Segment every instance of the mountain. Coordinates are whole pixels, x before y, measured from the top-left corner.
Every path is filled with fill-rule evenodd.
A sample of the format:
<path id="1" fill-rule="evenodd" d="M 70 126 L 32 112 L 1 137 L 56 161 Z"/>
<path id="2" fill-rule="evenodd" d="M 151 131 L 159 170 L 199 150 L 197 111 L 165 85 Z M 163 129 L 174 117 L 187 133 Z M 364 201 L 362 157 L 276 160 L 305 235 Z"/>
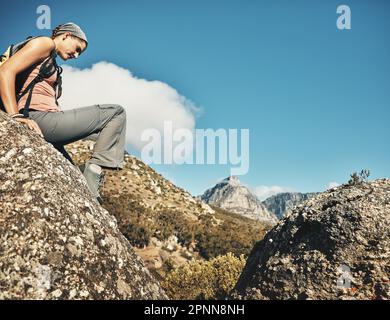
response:
<path id="1" fill-rule="evenodd" d="M 276 223 L 278 219 L 275 215 L 267 210 L 267 209 L 258 199 L 246 186 L 242 185 L 238 178 L 235 176 L 230 176 L 218 183 L 213 187 L 205 191 L 200 197 L 204 202 L 241 215 L 252 219 L 270 223 Z"/>
<path id="2" fill-rule="evenodd" d="M 318 193 L 309 193 L 287 192 L 285 193 L 280 193 L 272 196 L 261 202 L 266 207 L 268 211 L 274 213 L 280 220 L 290 211 L 297 205 L 304 201 L 310 199 Z"/>
<path id="3" fill-rule="evenodd" d="M 337 299 L 390 299 L 390 179 L 379 179 L 371 182 L 349 183 L 316 195 L 296 207 L 268 233 L 261 241 L 256 244 L 247 260 L 245 267 L 232 294 L 232 298 L 257 299 L 318 299 L 322 300 Z"/>
<path id="4" fill-rule="evenodd" d="M 80 171 L 72 165 L 51 145 L 31 130 L 0 111 L 0 299 L 164 299 L 168 298 L 157 281 L 145 267 L 142 260 L 137 256 L 129 242 L 119 230 L 117 220 L 93 198 Z"/>

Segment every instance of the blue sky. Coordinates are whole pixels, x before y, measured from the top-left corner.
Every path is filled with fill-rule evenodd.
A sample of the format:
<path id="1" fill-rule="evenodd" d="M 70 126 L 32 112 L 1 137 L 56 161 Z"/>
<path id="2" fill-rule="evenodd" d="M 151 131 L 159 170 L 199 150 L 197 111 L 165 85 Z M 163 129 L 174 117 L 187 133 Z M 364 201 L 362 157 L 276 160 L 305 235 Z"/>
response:
<path id="1" fill-rule="evenodd" d="M 239 180 L 253 188 L 260 186 L 279 186 L 302 192 L 325 190 L 330 182 L 345 182 L 351 172 L 366 168 L 371 169 L 372 178 L 390 177 L 389 119 L 390 85 L 390 3 L 386 1 L 350 0 L 341 2 L 332 0 L 290 1 L 273 0 L 267 1 L 193 1 L 186 0 L 156 1 L 30 1 L 20 3 L 11 2 L 4 8 L 3 25 L 0 44 L 4 49 L 11 43 L 20 41 L 28 35 L 49 34 L 48 30 L 38 30 L 36 8 L 43 3 L 49 5 L 52 12 L 52 27 L 69 20 L 78 23 L 87 34 L 90 44 L 88 50 L 76 61 L 66 62 L 71 66 L 86 68 L 100 61 L 108 61 L 131 71 L 136 77 L 164 82 L 195 103 L 203 111 L 196 119 L 196 128 L 250 128 L 250 172 Z M 218 180 L 229 175 L 230 167 L 226 165 L 153 165 L 155 169 L 194 195 L 200 194 Z M 340 31 L 336 27 L 336 7 L 341 4 L 347 4 L 352 10 L 352 29 Z M 128 145 L 128 150 L 137 153 Z"/>

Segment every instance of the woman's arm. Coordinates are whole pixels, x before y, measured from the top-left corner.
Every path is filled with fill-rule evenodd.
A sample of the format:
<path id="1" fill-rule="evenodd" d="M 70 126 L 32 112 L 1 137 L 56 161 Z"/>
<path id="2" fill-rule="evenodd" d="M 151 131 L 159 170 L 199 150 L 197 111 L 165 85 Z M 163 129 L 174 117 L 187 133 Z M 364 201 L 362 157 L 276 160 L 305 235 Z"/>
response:
<path id="1" fill-rule="evenodd" d="M 26 45 L 7 60 L 0 68 L 0 96 L 7 113 L 11 115 L 18 113 L 18 110 L 15 92 L 15 81 L 18 74 L 33 65 L 42 61 L 47 58 L 55 47 L 54 41 L 48 37 L 40 37 L 29 41 Z"/>

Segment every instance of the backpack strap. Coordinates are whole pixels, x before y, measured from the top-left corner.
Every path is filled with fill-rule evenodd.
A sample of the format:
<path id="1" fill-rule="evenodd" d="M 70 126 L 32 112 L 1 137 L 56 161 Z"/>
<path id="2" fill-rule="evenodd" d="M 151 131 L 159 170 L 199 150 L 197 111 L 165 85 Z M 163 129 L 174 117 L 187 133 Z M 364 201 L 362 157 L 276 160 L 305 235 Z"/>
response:
<path id="1" fill-rule="evenodd" d="M 58 68 L 60 68 L 56 63 L 55 59 L 56 55 L 55 50 L 53 50 L 49 57 L 43 62 L 41 66 L 38 74 L 28 85 L 23 92 L 18 95 L 16 99 L 18 103 L 24 95 L 28 93 L 28 94 L 24 108 L 19 111 L 27 118 L 29 117 L 29 109 L 31 102 L 33 90 L 35 85 L 40 82 L 47 78 L 51 77 L 57 70 L 58 73 Z M 59 74 L 56 81 L 57 82 L 61 75 Z M 57 96 L 56 98 L 56 104 L 57 102 Z"/>
<path id="2" fill-rule="evenodd" d="M 58 105 L 58 99 L 61 97 L 62 93 L 62 77 L 61 75 L 63 71 L 63 68 L 59 66 L 57 66 L 57 78 L 55 82 L 54 83 L 55 92 L 55 96 L 57 107 Z"/>
<path id="3" fill-rule="evenodd" d="M 43 37 L 41 36 L 29 36 L 23 41 L 13 45 L 11 45 L 10 54 L 10 58 L 13 55 L 22 48 L 31 40 L 36 38 Z"/>
<path id="4" fill-rule="evenodd" d="M 5 61 L 9 59 L 11 52 L 13 46 L 11 46 L 13 45 L 9 46 L 5 52 L 1 55 L 0 60 L 0 65 L 2 65 Z"/>
<path id="5" fill-rule="evenodd" d="M 50 77 L 57 71 L 58 76 L 54 84 L 55 86 L 54 88 L 56 92 L 56 104 L 59 105 L 57 100 L 61 95 L 61 85 L 62 81 L 61 78 L 62 68 L 58 66 L 55 59 L 57 55 L 54 49 L 48 58 L 43 62 L 41 66 L 38 74 L 28 85 L 23 92 L 16 95 L 16 100 L 18 103 L 24 95 L 28 93 L 28 96 L 26 102 L 25 107 L 18 112 L 22 113 L 25 117 L 29 117 L 29 108 L 31 101 L 33 89 L 36 84 L 42 81 L 46 78 Z M 1 62 L 9 58 L 22 48 L 31 40 L 43 36 L 28 36 L 24 41 L 10 46 L 7 50 L 1 57 Z M 3 108 L 1 98 L 0 100 L 0 108 L 4 109 Z M 59 93 L 57 96 L 57 88 L 59 88 Z"/>

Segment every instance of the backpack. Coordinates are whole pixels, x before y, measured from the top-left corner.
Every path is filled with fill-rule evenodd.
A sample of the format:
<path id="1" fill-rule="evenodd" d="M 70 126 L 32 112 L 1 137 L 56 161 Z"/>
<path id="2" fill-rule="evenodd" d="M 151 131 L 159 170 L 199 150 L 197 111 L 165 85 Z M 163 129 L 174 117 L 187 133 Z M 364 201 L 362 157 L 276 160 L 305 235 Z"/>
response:
<path id="1" fill-rule="evenodd" d="M 20 92 L 15 92 L 17 104 L 24 95 L 28 93 L 27 99 L 24 108 L 19 111 L 27 118 L 29 115 L 29 108 L 31 101 L 34 86 L 45 79 L 51 77 L 57 71 L 57 78 L 54 83 L 55 97 L 57 106 L 58 104 L 58 99 L 61 95 L 62 91 L 62 77 L 61 79 L 62 68 L 56 64 L 56 58 L 57 54 L 54 49 L 48 58 L 45 59 L 41 66 L 38 74 L 27 86 L 24 91 Z M 11 58 L 14 54 L 22 48 L 31 40 L 40 37 L 38 36 L 34 37 L 30 36 L 23 41 L 14 45 L 9 46 L 5 52 L 1 55 L 0 62 L 0 66 L 6 61 Z M 0 109 L 5 111 L 4 106 L 0 97 Z M 26 80 L 26 78 L 21 81 L 22 86 Z"/>

